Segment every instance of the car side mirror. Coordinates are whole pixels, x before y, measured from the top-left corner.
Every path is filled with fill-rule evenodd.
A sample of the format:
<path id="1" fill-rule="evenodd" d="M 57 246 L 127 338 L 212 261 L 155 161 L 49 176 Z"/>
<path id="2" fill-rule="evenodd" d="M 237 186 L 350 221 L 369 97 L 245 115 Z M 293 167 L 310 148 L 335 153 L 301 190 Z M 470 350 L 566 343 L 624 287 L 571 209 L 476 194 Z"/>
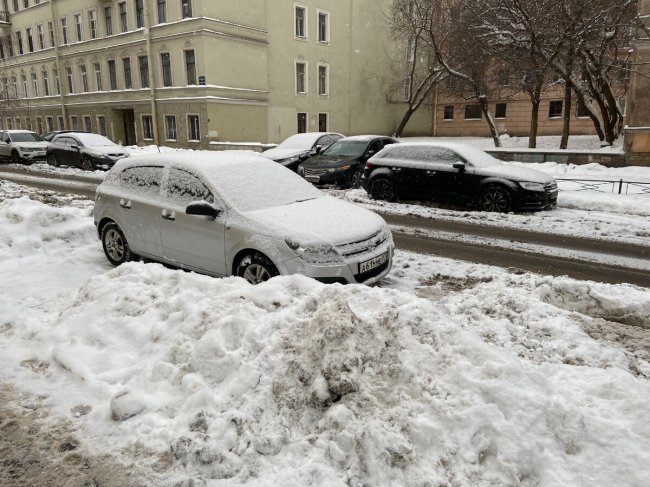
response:
<path id="1" fill-rule="evenodd" d="M 185 214 L 190 215 L 207 216 L 212 218 L 216 218 L 220 215 L 221 211 L 209 203 L 202 201 L 190 203 L 186 208 Z"/>
<path id="2" fill-rule="evenodd" d="M 322 152 L 323 148 L 321 145 L 317 145 L 315 148 L 316 152 L 316 154 L 320 154 Z"/>
<path id="3" fill-rule="evenodd" d="M 466 166 L 467 165 L 463 162 L 457 162 L 453 164 L 453 168 L 457 169 L 461 172 L 465 170 Z"/>
<path id="4" fill-rule="evenodd" d="M 367 157 L 369 158 L 373 156 L 376 152 L 375 150 L 370 150 L 369 152 L 368 150 Z"/>

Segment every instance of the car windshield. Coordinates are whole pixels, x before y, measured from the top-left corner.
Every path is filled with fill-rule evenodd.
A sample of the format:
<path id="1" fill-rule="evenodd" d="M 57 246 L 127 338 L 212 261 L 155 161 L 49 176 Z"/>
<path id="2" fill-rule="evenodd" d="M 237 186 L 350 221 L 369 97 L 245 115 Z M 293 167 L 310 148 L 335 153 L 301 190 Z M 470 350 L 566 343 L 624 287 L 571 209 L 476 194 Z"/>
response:
<path id="1" fill-rule="evenodd" d="M 332 156 L 353 157 L 357 157 L 362 155 L 368 145 L 368 141 L 340 141 L 342 140 L 336 142 L 323 152 L 323 155 Z"/>
<path id="2" fill-rule="evenodd" d="M 283 141 L 278 147 L 282 149 L 297 149 L 306 150 L 310 149 L 322 134 L 297 134 L 290 137 Z"/>
<path id="3" fill-rule="evenodd" d="M 109 146 L 114 146 L 117 145 L 109 139 L 103 136 L 95 134 L 87 133 L 76 133 L 75 136 L 83 145 L 88 147 Z"/>
<path id="4" fill-rule="evenodd" d="M 223 167 L 214 173 L 211 178 L 221 195 L 236 208 L 241 211 L 251 211 L 287 205 L 317 198 L 324 196 L 319 190 L 292 171 L 280 165 L 264 162 L 262 163 L 246 164 Z"/>
<path id="5" fill-rule="evenodd" d="M 21 132 L 19 133 L 11 133 L 10 135 L 12 142 L 41 142 L 45 140 L 36 133 L 28 132 Z"/>

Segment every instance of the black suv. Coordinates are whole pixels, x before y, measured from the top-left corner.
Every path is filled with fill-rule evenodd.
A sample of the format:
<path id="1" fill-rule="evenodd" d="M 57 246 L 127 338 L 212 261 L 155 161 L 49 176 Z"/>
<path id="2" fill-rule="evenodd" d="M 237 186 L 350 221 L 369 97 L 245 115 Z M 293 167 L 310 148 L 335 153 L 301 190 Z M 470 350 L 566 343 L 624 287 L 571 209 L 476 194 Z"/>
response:
<path id="1" fill-rule="evenodd" d="M 324 185 L 333 184 L 343 187 L 360 188 L 365 164 L 368 159 L 382 150 L 386 146 L 399 142 L 392 138 L 384 136 L 363 135 L 341 138 L 321 153 L 308 159 L 299 166 L 298 173 L 311 183 Z"/>
<path id="2" fill-rule="evenodd" d="M 468 145 L 451 143 L 403 143 L 388 147 L 370 159 L 366 165 L 362 182 L 364 188 L 372 198 L 393 201 L 396 197 L 413 200 L 422 199 L 473 205 L 484 211 L 507 212 L 514 210 L 539 210 L 551 208 L 557 203 L 558 187 L 553 177 L 540 171 L 515 165 L 506 165 L 479 149 Z"/>

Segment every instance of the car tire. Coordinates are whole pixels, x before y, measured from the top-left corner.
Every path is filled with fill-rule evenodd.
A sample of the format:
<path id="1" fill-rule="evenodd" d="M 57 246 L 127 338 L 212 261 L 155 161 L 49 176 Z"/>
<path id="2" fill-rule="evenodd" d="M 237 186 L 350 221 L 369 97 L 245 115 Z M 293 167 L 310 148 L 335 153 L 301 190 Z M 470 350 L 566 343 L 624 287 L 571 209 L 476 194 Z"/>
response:
<path id="1" fill-rule="evenodd" d="M 279 275 L 279 271 L 269 258 L 259 252 L 254 252 L 245 255 L 240 259 L 236 267 L 236 275 L 246 280 L 250 283 L 254 285 L 264 282 L 275 276 Z"/>
<path id="2" fill-rule="evenodd" d="M 49 156 L 48 154 L 47 160 L 48 164 L 54 167 L 59 167 L 59 163 L 55 155 L 54 154 L 50 154 Z"/>
<path id="3" fill-rule="evenodd" d="M 19 154 L 16 150 L 13 150 L 11 153 L 11 162 L 14 164 L 18 164 L 22 163 L 22 160 Z"/>
<path id="4" fill-rule="evenodd" d="M 375 177 L 370 183 L 370 195 L 373 199 L 377 200 L 394 201 L 396 197 L 394 185 L 393 181 L 386 177 Z"/>
<path id="5" fill-rule="evenodd" d="M 359 168 L 352 173 L 352 174 L 350 178 L 350 187 L 353 189 L 357 189 L 361 187 L 362 180 L 363 174 L 363 169 Z"/>
<path id="6" fill-rule="evenodd" d="M 131 251 L 123 232 L 116 223 L 112 222 L 105 225 L 102 230 L 102 243 L 105 255 L 111 264 L 116 267 L 130 260 L 134 260 L 134 256 Z"/>
<path id="7" fill-rule="evenodd" d="M 92 171 L 93 169 L 93 165 L 91 160 L 87 157 L 83 157 L 81 160 L 81 169 L 87 171 Z"/>
<path id="8" fill-rule="evenodd" d="M 479 209 L 483 211 L 502 213 L 509 213 L 512 209 L 512 196 L 509 190 L 502 186 L 494 185 L 486 188 L 481 194 L 479 201 Z"/>

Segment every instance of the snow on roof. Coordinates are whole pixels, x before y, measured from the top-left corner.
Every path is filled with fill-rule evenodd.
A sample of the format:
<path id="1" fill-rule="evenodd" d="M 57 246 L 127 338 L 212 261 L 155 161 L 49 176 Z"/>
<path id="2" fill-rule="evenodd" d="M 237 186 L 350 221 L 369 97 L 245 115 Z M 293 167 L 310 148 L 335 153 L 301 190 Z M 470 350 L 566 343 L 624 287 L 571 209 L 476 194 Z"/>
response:
<path id="1" fill-rule="evenodd" d="M 490 165 L 501 164 L 501 162 L 481 149 L 467 144 L 451 142 L 403 142 L 398 145 L 392 145 L 388 146 L 383 150 L 393 151 L 405 147 L 435 147 L 448 149 L 456 152 L 464 158 L 473 162 L 482 162 Z"/>
<path id="2" fill-rule="evenodd" d="M 386 138 L 386 136 L 374 135 L 357 135 L 353 136 L 349 136 L 339 140 L 341 142 L 364 141 L 368 141 L 379 138 Z"/>

